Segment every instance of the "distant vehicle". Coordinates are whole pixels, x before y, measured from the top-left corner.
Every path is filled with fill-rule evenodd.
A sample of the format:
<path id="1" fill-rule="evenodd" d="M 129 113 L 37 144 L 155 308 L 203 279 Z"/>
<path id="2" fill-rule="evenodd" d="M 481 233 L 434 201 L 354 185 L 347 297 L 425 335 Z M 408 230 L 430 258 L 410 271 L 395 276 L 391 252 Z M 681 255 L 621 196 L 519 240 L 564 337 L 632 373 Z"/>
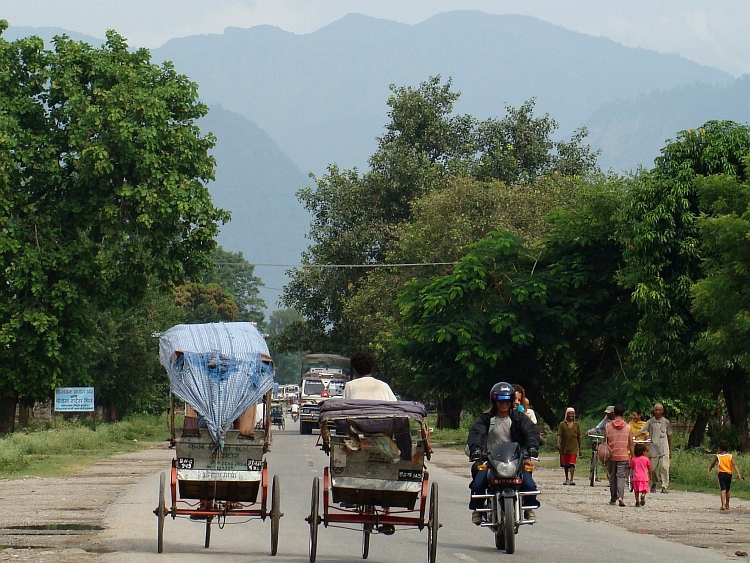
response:
<path id="1" fill-rule="evenodd" d="M 352 378 L 350 358 L 329 354 L 312 354 L 305 356 L 302 362 L 302 372 L 299 390 L 300 416 L 300 434 L 312 434 L 312 429 L 318 426 L 319 404 L 329 398 L 343 396 L 345 384 Z"/>

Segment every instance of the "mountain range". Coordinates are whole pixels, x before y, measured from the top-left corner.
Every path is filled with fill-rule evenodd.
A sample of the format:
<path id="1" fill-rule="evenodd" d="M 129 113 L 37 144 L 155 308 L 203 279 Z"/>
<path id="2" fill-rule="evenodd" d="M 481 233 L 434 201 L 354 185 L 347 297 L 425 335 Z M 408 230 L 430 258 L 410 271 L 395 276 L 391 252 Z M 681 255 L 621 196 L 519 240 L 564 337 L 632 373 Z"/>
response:
<path id="1" fill-rule="evenodd" d="M 730 119 L 743 123 L 750 121 L 750 76 L 738 78 L 675 55 L 626 47 L 610 40 L 574 32 L 532 17 L 463 11 L 440 14 L 414 26 L 353 14 L 309 34 L 297 35 L 266 24 L 248 29 L 228 28 L 222 34 L 198 35 L 173 39 L 152 51 L 154 62 L 172 60 L 177 70 L 198 83 L 201 97 L 212 109 L 200 123 L 202 130 L 216 134 L 217 178 L 209 187 L 217 205 L 232 211 L 233 221 L 222 229 L 219 241 L 226 250 L 241 251 L 252 263 L 295 264 L 304 248 L 310 217 L 295 199 L 295 191 L 311 182 L 306 173 L 324 174 L 328 164 L 364 168 L 388 119 L 389 84 L 414 87 L 434 74 L 452 78 L 453 88 L 462 94 L 454 110 L 481 119 L 504 116 L 506 104 L 517 106 L 533 96 L 538 113 L 548 113 L 561 124 L 556 136 L 567 137 L 578 127 L 587 126 L 591 145 L 601 150 L 600 166 L 621 171 L 650 165 L 667 139 L 674 138 L 679 130 L 697 127 L 709 119 Z M 272 310 L 285 278 L 284 267 L 259 266 L 256 270 L 268 287 L 262 295 Z M 57 32 L 98 45 L 101 40 L 56 28 L 9 28 L 2 36 L 7 39 L 36 33 L 48 41 Z"/>

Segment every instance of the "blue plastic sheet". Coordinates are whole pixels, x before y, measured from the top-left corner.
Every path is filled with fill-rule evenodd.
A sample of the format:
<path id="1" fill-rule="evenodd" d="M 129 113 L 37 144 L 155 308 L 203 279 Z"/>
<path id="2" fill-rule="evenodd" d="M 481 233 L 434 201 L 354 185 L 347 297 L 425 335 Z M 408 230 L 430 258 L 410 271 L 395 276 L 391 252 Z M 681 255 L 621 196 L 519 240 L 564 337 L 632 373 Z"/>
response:
<path id="1" fill-rule="evenodd" d="M 251 406 L 259 402 L 267 391 L 273 387 L 274 372 L 271 366 L 261 361 L 261 355 L 268 355 L 267 344 L 253 323 L 238 322 L 234 323 L 186 324 L 178 325 L 159 335 L 160 349 L 160 362 L 168 372 L 172 393 L 192 406 L 205 420 L 209 433 L 216 444 L 223 445 L 223 439 L 235 419 Z"/>

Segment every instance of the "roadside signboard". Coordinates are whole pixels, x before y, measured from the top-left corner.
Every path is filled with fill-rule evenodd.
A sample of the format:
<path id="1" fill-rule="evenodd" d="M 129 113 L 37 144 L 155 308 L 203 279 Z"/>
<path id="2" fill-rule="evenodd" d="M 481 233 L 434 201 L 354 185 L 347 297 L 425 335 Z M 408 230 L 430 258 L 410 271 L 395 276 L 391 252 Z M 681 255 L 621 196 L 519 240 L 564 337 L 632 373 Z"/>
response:
<path id="1" fill-rule="evenodd" d="M 63 387 L 55 389 L 55 412 L 94 412 L 94 387 Z"/>

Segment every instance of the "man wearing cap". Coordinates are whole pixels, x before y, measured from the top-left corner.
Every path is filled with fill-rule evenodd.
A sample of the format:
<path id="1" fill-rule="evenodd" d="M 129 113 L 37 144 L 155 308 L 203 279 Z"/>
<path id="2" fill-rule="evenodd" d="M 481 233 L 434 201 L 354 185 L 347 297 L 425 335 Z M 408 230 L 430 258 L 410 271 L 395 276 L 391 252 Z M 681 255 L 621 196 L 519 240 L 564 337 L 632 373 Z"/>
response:
<path id="1" fill-rule="evenodd" d="M 608 405 L 605 410 L 605 416 L 599 424 L 593 428 L 587 431 L 587 435 L 603 435 L 605 427 L 613 421 L 615 417 L 614 412 L 615 408 L 614 405 Z"/>
<path id="2" fill-rule="evenodd" d="M 557 447 L 560 453 L 560 464 L 564 469 L 566 478 L 564 485 L 575 485 L 574 478 L 577 456 L 581 456 L 581 434 L 579 424 L 575 419 L 575 409 L 571 407 L 567 407 L 565 415 L 565 419 L 559 424 L 557 434 Z"/>

